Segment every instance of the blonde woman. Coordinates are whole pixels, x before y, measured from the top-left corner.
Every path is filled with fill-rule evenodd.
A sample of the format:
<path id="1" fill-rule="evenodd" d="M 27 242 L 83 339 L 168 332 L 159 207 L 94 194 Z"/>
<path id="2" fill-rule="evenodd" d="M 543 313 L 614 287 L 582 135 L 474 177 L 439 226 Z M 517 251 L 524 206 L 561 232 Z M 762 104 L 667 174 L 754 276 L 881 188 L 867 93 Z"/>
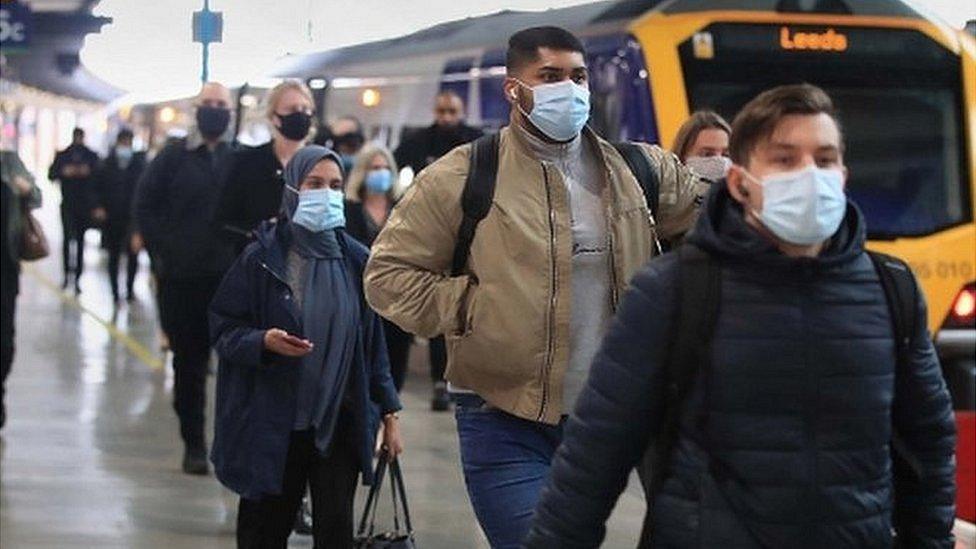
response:
<path id="1" fill-rule="evenodd" d="M 372 144 L 366 146 L 355 158 L 346 187 L 346 203 L 345 212 L 347 233 L 365 245 L 370 247 L 384 225 L 398 197 L 397 167 L 391 152 L 383 146 Z M 397 391 L 403 388 L 412 335 L 403 331 L 396 325 L 384 320 L 384 328 L 392 375 Z"/>
<path id="2" fill-rule="evenodd" d="M 285 80 L 270 90 L 265 99 L 267 120 L 272 129 L 272 139 L 268 143 L 255 147 L 243 147 L 235 152 L 234 159 L 226 180 L 216 215 L 217 226 L 233 241 L 239 253 L 252 239 L 253 231 L 262 221 L 275 217 L 279 211 L 283 186 L 282 169 L 309 138 L 314 121 L 314 102 L 311 92 L 305 84 L 297 80 Z"/>
<path id="3" fill-rule="evenodd" d="M 731 131 L 729 124 L 717 113 L 710 111 L 697 111 L 690 116 L 680 128 L 672 146 L 672 152 L 689 168 L 700 176 L 713 182 L 723 179 L 732 163 L 729 157 L 729 146 Z"/>

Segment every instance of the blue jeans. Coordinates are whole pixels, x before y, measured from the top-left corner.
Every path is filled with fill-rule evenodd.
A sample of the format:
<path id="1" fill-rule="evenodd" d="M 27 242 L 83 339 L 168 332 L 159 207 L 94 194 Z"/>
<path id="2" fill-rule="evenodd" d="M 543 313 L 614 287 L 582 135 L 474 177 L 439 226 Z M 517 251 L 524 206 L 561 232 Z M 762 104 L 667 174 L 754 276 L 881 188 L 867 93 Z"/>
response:
<path id="1" fill-rule="evenodd" d="M 530 529 L 535 508 L 549 473 L 552 458 L 562 439 L 562 424 L 554 426 L 521 419 L 486 405 L 483 399 L 475 395 L 460 394 L 456 396 L 456 415 L 463 471 L 470 500 L 478 520 L 493 549 L 518 548 Z"/>

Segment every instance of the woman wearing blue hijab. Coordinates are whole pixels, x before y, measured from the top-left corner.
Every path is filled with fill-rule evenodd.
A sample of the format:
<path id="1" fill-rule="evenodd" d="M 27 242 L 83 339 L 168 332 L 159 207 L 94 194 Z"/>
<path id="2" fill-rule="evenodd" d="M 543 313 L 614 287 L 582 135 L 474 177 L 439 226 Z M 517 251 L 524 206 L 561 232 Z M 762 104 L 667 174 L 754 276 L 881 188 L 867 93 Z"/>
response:
<path id="1" fill-rule="evenodd" d="M 312 145 L 299 150 L 284 169 L 286 188 L 278 223 L 265 223 L 223 280 L 211 305 L 211 336 L 220 361 L 217 383 L 215 433 L 211 458 L 219 481 L 240 495 L 237 535 L 239 548 L 285 547 L 306 486 L 311 487 L 315 547 L 352 547 L 354 497 L 359 473 L 367 484 L 372 481 L 372 457 L 379 421 L 383 422 L 383 445 L 393 457 L 402 451 L 396 412 L 401 408 L 390 373 L 380 318 L 365 303 L 361 280 L 369 250 L 344 233 L 341 159 L 329 149 Z"/>

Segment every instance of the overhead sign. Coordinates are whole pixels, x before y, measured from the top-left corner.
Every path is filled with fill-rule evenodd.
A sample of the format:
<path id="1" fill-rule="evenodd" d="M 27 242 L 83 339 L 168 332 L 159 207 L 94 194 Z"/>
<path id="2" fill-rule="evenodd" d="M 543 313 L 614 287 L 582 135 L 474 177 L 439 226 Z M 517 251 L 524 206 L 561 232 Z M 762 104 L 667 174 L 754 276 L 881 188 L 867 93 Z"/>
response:
<path id="1" fill-rule="evenodd" d="M 193 12 L 192 25 L 194 42 L 207 44 L 212 43 L 218 43 L 222 41 L 223 16 L 222 12 L 215 12 L 208 9 Z"/>
<path id="2" fill-rule="evenodd" d="M 0 1 L 0 46 L 6 50 L 26 49 L 30 45 L 31 23 L 31 9 L 26 5 L 14 0 Z"/>

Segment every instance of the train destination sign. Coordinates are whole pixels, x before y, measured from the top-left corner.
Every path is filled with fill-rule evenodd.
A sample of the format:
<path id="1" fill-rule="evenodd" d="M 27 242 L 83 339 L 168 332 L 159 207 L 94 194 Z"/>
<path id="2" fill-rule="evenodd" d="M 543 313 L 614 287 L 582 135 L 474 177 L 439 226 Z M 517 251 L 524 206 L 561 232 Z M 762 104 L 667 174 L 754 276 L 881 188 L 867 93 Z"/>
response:
<path id="1" fill-rule="evenodd" d="M 846 35 L 829 28 L 822 32 L 804 32 L 792 30 L 787 26 L 780 27 L 779 42 L 780 47 L 785 50 L 803 50 L 833 52 L 842 52 L 848 49 L 848 39 Z"/>

